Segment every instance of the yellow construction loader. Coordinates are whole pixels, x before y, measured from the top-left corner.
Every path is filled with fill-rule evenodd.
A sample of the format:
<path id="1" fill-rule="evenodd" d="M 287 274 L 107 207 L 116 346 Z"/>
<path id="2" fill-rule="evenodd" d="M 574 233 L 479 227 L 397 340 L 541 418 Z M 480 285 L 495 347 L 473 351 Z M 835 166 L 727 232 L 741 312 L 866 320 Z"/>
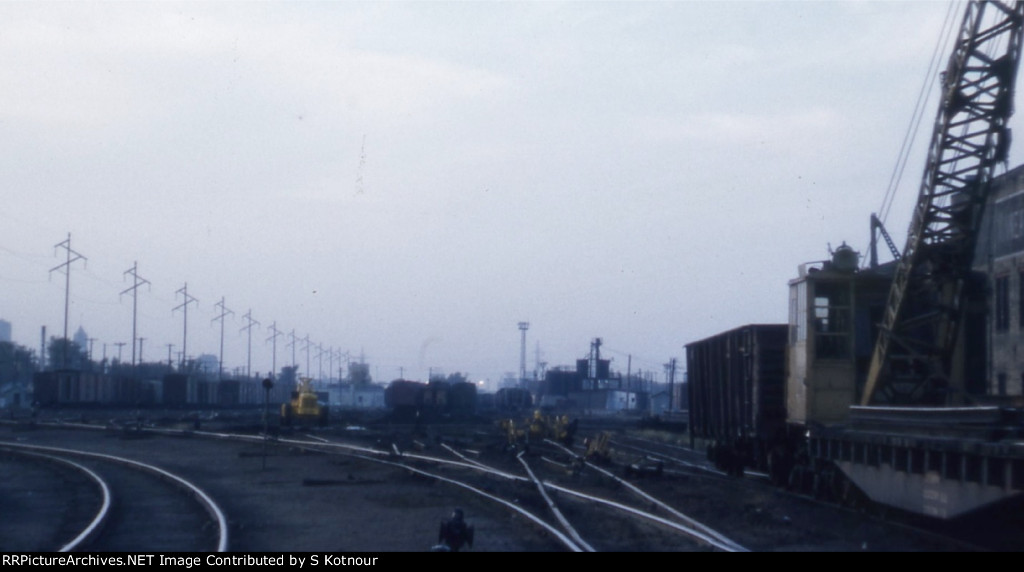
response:
<path id="1" fill-rule="evenodd" d="M 300 378 L 295 389 L 292 393 L 292 398 L 290 402 L 281 405 L 281 425 L 288 426 L 295 424 L 300 425 L 311 425 L 326 426 L 328 418 L 328 409 L 326 405 L 319 402 L 319 398 L 312 386 L 312 378 Z"/>

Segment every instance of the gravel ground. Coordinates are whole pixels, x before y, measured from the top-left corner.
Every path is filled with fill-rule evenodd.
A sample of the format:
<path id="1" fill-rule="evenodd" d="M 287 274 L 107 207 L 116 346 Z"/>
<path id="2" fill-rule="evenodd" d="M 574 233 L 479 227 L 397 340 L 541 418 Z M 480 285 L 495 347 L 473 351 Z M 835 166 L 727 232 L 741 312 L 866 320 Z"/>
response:
<path id="1" fill-rule="evenodd" d="M 17 430 L 0 425 L 0 441 L 60 447 L 74 447 L 146 461 L 193 481 L 218 501 L 229 516 L 232 551 L 272 551 L 391 552 L 426 551 L 436 544 L 439 524 L 457 506 L 462 507 L 477 533 L 472 551 L 556 551 L 560 547 L 507 512 L 482 501 L 467 502 L 457 489 L 380 464 L 344 457 L 305 453 L 285 447 L 271 446 L 265 458 L 262 445 L 179 437 L 149 437 L 127 438 L 117 433 L 45 429 Z M 21 485 L 30 491 L 39 480 L 26 475 Z M 15 476 L 6 475 L 11 487 Z M 50 494 L 54 491 L 35 491 L 35 494 Z"/>
<path id="2" fill-rule="evenodd" d="M 469 500 L 458 488 L 379 463 L 343 456 L 308 453 L 294 448 L 189 437 L 143 436 L 121 431 L 89 431 L 0 425 L 0 441 L 81 448 L 148 461 L 192 480 L 218 500 L 230 518 L 231 551 L 282 552 L 423 552 L 436 543 L 439 524 L 458 505 L 477 532 L 472 552 L 544 552 L 564 550 L 550 536 L 488 500 Z M 679 475 L 638 482 L 644 490 L 755 551 L 954 551 L 966 548 L 865 514 L 811 502 L 750 479 L 726 479 Z M 636 538 L 618 538 L 608 549 L 617 551 L 646 550 L 694 550 L 693 545 L 654 544 L 638 526 Z M 586 526 L 593 534 L 621 529 L 596 518 Z M 482 456 L 497 455 L 497 449 L 487 449 Z M 517 463 L 504 459 L 505 466 L 512 467 Z"/>

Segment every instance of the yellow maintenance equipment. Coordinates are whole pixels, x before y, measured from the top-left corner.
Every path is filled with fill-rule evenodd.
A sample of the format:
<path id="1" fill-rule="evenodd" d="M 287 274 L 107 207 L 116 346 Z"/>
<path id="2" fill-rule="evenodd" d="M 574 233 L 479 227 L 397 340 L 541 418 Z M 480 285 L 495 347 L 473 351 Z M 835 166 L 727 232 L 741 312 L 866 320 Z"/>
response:
<path id="1" fill-rule="evenodd" d="M 503 419 L 499 421 L 499 429 L 502 435 L 504 435 L 507 441 L 507 446 L 511 448 L 517 448 L 521 443 L 525 442 L 526 432 L 522 429 L 518 427 L 516 421 L 512 419 Z"/>
<path id="2" fill-rule="evenodd" d="M 570 421 L 568 415 L 546 415 L 537 409 L 534 413 L 529 425 L 529 435 L 532 440 L 541 440 L 548 439 L 571 446 L 577 425 L 576 421 Z"/>
<path id="3" fill-rule="evenodd" d="M 585 457 L 586 460 L 599 463 L 607 463 L 611 461 L 610 433 L 603 431 L 593 437 L 585 439 L 584 443 L 586 448 Z"/>
<path id="4" fill-rule="evenodd" d="M 292 393 L 291 402 L 282 404 L 281 409 L 281 419 L 282 425 L 290 425 L 294 424 L 327 426 L 328 408 L 319 402 L 319 397 L 312 387 L 312 378 L 300 378 L 295 389 Z"/>
<path id="5" fill-rule="evenodd" d="M 531 418 L 519 423 L 512 419 L 505 419 L 500 421 L 499 426 L 501 431 L 506 437 L 510 446 L 517 448 L 521 445 L 541 442 L 547 439 L 571 446 L 578 422 L 569 420 L 568 416 L 546 415 L 539 410 L 535 410 Z"/>

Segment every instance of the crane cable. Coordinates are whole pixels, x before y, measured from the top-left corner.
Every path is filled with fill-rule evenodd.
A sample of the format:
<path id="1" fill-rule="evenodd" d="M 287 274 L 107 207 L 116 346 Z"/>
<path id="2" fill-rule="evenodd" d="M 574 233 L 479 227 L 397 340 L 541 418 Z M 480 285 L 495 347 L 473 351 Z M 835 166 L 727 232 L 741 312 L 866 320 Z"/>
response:
<path id="1" fill-rule="evenodd" d="M 930 97 L 940 68 L 940 54 L 947 53 L 949 44 L 953 35 L 954 14 L 959 13 L 953 9 L 958 3 L 954 0 L 948 6 L 946 16 L 933 52 L 932 58 L 918 97 L 912 117 L 903 140 L 896 164 L 891 175 L 878 215 L 879 220 L 885 223 L 893 202 L 905 169 L 915 139 L 920 130 L 925 104 Z"/>

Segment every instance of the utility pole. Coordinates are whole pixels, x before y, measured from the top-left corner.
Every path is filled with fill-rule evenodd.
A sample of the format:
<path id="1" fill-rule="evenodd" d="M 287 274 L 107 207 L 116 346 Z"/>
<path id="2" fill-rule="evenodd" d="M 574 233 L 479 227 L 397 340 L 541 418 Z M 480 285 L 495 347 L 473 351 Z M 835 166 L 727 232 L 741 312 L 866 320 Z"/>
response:
<path id="1" fill-rule="evenodd" d="M 535 342 L 535 359 L 534 380 L 543 379 L 544 375 L 543 367 L 547 364 L 541 361 L 541 353 L 540 349 L 539 340 Z"/>
<path id="2" fill-rule="evenodd" d="M 172 350 L 174 346 L 174 344 L 169 343 L 165 345 L 167 345 L 168 353 L 168 366 L 169 368 L 173 368 L 172 354 Z"/>
<path id="3" fill-rule="evenodd" d="M 180 305 L 172 309 L 172 315 L 175 310 L 182 309 L 184 318 L 182 351 L 181 352 L 181 362 L 180 366 L 183 371 L 187 356 L 187 323 L 188 307 L 190 303 L 198 303 L 197 299 L 188 294 L 187 287 L 187 282 L 183 287 L 176 292 L 176 294 L 182 294 L 184 301 Z"/>
<path id="4" fill-rule="evenodd" d="M 526 333 L 530 324 L 527 322 L 518 322 L 518 328 L 521 332 L 520 372 L 520 387 L 525 389 L 526 385 Z"/>
<path id="5" fill-rule="evenodd" d="M 138 340 L 139 344 L 138 359 L 139 364 L 143 363 L 143 343 L 146 338 L 144 337 L 139 337 Z M 134 368 L 134 363 L 133 366 Z"/>
<path id="6" fill-rule="evenodd" d="M 66 240 L 55 245 L 55 256 L 57 249 L 64 248 L 66 255 L 66 261 L 50 270 L 51 275 L 54 271 L 63 269 L 66 278 L 65 283 L 64 327 L 63 334 L 64 346 L 65 346 L 62 358 L 62 369 L 66 369 L 68 356 L 70 349 L 70 341 L 68 337 L 69 291 L 70 293 L 70 265 L 79 260 L 88 261 L 85 257 L 71 248 L 71 235 L 70 231 Z"/>
<path id="7" fill-rule="evenodd" d="M 52 361 L 53 356 L 47 354 L 46 337 L 46 326 L 42 325 L 40 333 L 40 369 L 49 371 L 53 369 L 54 365 Z"/>
<path id="8" fill-rule="evenodd" d="M 144 284 L 151 284 L 148 280 L 140 277 L 137 272 L 137 262 L 133 262 L 133 267 L 125 271 L 123 275 L 131 275 L 133 279 L 133 285 L 120 293 L 122 295 L 131 292 L 133 299 L 132 341 L 132 363 L 133 371 L 136 364 L 136 345 L 135 345 L 137 333 L 137 291 L 139 287 Z"/>
<path id="9" fill-rule="evenodd" d="M 271 336 L 265 341 L 272 341 L 272 370 L 269 377 L 272 382 L 275 378 L 277 370 L 277 339 L 282 333 L 276 326 L 276 321 L 274 321 L 268 329 L 271 331 Z"/>
<path id="10" fill-rule="evenodd" d="M 632 355 L 628 353 L 627 360 L 627 389 L 631 391 L 633 390 L 634 385 L 632 381 L 631 371 L 631 367 Z"/>
<path id="11" fill-rule="evenodd" d="M 304 344 L 303 350 L 305 351 L 306 355 L 306 368 L 305 372 L 307 377 L 311 377 L 310 356 L 310 352 L 309 352 L 311 344 L 308 333 L 303 340 Z"/>
<path id="12" fill-rule="evenodd" d="M 246 374 L 247 379 L 251 374 L 251 340 L 252 326 L 261 324 L 257 321 L 252 319 L 251 314 L 251 307 L 243 317 L 247 322 L 246 326 L 240 329 L 240 331 L 247 331 L 248 335 L 247 363 Z"/>
<path id="13" fill-rule="evenodd" d="M 224 337 L 224 320 L 226 316 L 235 314 L 234 312 L 226 308 L 225 303 L 225 298 L 222 296 L 221 300 L 214 306 L 220 309 L 220 314 L 211 320 L 211 324 L 213 322 L 220 321 L 221 328 L 220 341 L 220 349 L 218 375 L 218 381 L 223 381 L 223 359 Z"/>
<path id="14" fill-rule="evenodd" d="M 318 380 L 322 381 L 322 370 L 323 372 L 322 363 L 322 359 L 325 351 L 321 342 L 315 347 L 317 348 L 318 368 Z"/>
<path id="15" fill-rule="evenodd" d="M 676 358 L 671 358 L 669 363 L 664 364 L 668 380 L 669 394 L 669 413 L 674 410 L 675 395 L 674 397 L 674 379 L 676 368 Z"/>
<path id="16" fill-rule="evenodd" d="M 118 361 L 119 365 L 121 364 L 122 360 L 122 350 L 124 345 L 125 347 L 126 343 L 124 342 L 118 342 L 114 344 L 118 347 Z"/>
<path id="17" fill-rule="evenodd" d="M 348 373 L 351 381 L 351 369 L 349 366 L 351 359 L 351 354 L 347 351 L 342 351 L 337 349 L 337 355 L 339 362 L 339 381 L 345 377 L 345 369 L 348 367 L 349 371 Z M 365 360 L 361 357 L 359 362 L 365 364 Z"/>
<path id="18" fill-rule="evenodd" d="M 298 341 L 294 329 L 289 334 L 291 340 L 288 344 L 292 349 L 292 359 L 291 363 L 292 367 L 297 368 L 296 351 L 296 342 Z"/>

